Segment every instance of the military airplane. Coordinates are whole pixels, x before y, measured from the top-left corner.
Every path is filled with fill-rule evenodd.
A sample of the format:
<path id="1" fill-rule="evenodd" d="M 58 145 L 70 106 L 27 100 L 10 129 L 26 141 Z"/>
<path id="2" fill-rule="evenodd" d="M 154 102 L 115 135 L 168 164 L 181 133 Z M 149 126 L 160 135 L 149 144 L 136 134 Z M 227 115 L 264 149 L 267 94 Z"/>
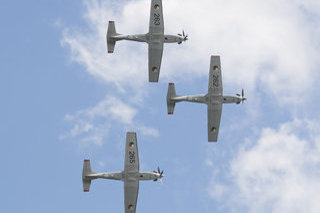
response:
<path id="1" fill-rule="evenodd" d="M 157 171 L 149 172 L 139 172 L 139 163 L 137 141 L 136 132 L 127 132 L 126 139 L 125 158 L 124 167 L 124 171 L 120 172 L 100 173 L 92 172 L 90 161 L 89 159 L 84 160 L 82 175 L 83 187 L 83 192 L 89 192 L 90 186 L 92 180 L 100 178 L 105 179 L 120 180 L 124 182 L 124 197 L 125 213 L 135 213 L 138 194 L 139 184 L 139 180 L 152 180 L 157 181 L 163 177 L 163 171 L 160 171 L 159 166 Z"/>
<path id="2" fill-rule="evenodd" d="M 107 43 L 108 53 L 113 53 L 116 42 L 120 40 L 128 40 L 148 43 L 148 53 L 149 63 L 148 67 L 149 73 L 149 82 L 158 82 L 160 71 L 162 57 L 163 51 L 163 43 L 176 43 L 180 44 L 188 39 L 188 35 L 184 33 L 176 35 L 164 35 L 164 24 L 162 6 L 162 0 L 152 0 L 151 3 L 150 17 L 149 28 L 149 32 L 145 34 L 129 35 L 123 35 L 116 32 L 115 25 L 114 21 L 109 21 L 107 34 L 106 37 Z"/>
<path id="3" fill-rule="evenodd" d="M 180 96 L 176 94 L 174 83 L 169 83 L 167 95 L 167 106 L 168 114 L 173 114 L 176 102 L 180 102 L 183 101 L 201 103 L 207 104 L 208 138 L 208 142 L 216 142 L 218 137 L 222 107 L 222 103 L 236 103 L 238 104 L 246 100 L 243 89 L 241 94 L 223 96 L 223 90 L 221 73 L 221 69 L 220 56 L 211 56 L 209 75 L 208 94 L 204 95 Z"/>

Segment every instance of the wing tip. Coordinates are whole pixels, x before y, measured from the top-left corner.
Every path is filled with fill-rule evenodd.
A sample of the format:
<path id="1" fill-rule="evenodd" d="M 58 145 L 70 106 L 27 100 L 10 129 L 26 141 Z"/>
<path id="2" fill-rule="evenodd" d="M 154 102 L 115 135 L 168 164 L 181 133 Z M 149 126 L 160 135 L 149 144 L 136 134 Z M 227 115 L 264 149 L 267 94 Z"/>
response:
<path id="1" fill-rule="evenodd" d="M 127 132 L 127 134 L 136 134 L 136 132 L 134 132 L 130 131 L 132 132 Z"/>
<path id="2" fill-rule="evenodd" d="M 208 142 L 217 142 L 218 138 L 217 136 L 211 136 L 211 138 L 209 134 L 208 138 Z"/>
<path id="3" fill-rule="evenodd" d="M 84 192 L 88 192 L 90 191 L 86 189 L 84 190 L 82 191 Z"/>
<path id="4" fill-rule="evenodd" d="M 109 20 L 109 23 L 113 23 L 115 22 L 111 20 L 110 22 Z"/>
<path id="5" fill-rule="evenodd" d="M 174 85 L 174 83 L 170 82 L 169 85 Z"/>
<path id="6" fill-rule="evenodd" d="M 158 83 L 159 79 L 159 75 L 155 77 L 155 76 L 149 74 L 149 82 L 152 83 Z"/>
<path id="7" fill-rule="evenodd" d="M 90 159 L 84 159 L 84 162 L 90 162 Z"/>

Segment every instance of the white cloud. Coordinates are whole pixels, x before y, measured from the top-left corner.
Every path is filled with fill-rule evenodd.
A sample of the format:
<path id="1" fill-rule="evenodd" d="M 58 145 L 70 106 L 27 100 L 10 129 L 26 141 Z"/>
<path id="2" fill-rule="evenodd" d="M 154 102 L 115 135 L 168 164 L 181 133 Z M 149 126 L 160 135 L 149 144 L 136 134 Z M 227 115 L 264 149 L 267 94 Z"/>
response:
<path id="1" fill-rule="evenodd" d="M 258 0 L 205 0 L 201 1 L 183 0 L 163 1 L 166 34 L 176 34 L 183 29 L 189 33 L 190 40 L 181 45 L 171 44 L 165 45 L 159 84 L 178 80 L 189 81 L 197 77 L 207 78 L 210 54 L 221 54 L 224 87 L 232 88 L 237 92 L 244 86 L 250 95 L 249 100 L 255 101 L 252 109 L 258 115 L 262 110 L 255 102 L 263 103 L 263 95 L 268 94 L 275 103 L 284 104 L 302 103 L 316 92 L 315 82 L 319 75 L 316 69 L 319 65 L 320 48 L 320 4 L 318 0 L 272 0 L 268 1 Z M 147 67 L 147 45 L 128 41 L 118 42 L 114 54 L 107 54 L 105 38 L 108 20 L 115 20 L 118 33 L 145 33 L 148 29 L 150 0 L 129 1 L 85 0 L 85 10 L 84 18 L 87 27 L 82 30 L 68 27 L 63 32 L 62 45 L 70 49 L 70 55 L 72 60 L 84 66 L 90 75 L 103 82 L 117 94 L 113 94 L 128 102 L 123 102 L 110 96 L 93 107 L 65 116 L 73 125 L 71 131 L 64 136 L 74 138 L 81 137 L 82 143 L 92 143 L 101 145 L 112 128 L 138 128 L 145 134 L 159 136 L 158 130 L 146 126 L 135 119 L 149 90 Z M 238 152 L 226 169 L 223 165 L 216 169 L 210 189 L 211 196 L 223 202 L 230 210 L 237 211 L 237 207 L 243 206 L 251 212 L 318 212 L 320 208 L 318 203 L 320 186 L 319 181 L 320 144 L 319 126 L 315 121 L 295 121 L 281 125 L 279 129 L 266 128 L 262 130 L 256 144 L 252 145 L 252 139 L 248 138 L 244 141 L 251 146 Z M 225 180 L 220 182 L 217 177 L 222 174 Z M 296 109 L 296 105 L 290 105 L 289 110 Z M 206 165 L 215 166 L 209 159 Z M 249 118 L 247 123 L 256 118 Z"/>
<path id="2" fill-rule="evenodd" d="M 71 56 L 71 60 L 76 62 L 84 66 L 89 74 L 96 78 L 99 81 L 103 81 L 110 87 L 115 87 L 120 94 L 129 95 L 139 99 L 145 93 L 147 82 L 147 65 L 145 62 L 147 57 L 146 53 L 146 45 L 139 45 L 131 43 L 126 45 L 121 42 L 117 42 L 115 54 L 107 54 L 106 43 L 106 35 L 108 19 L 116 18 L 117 21 L 119 16 L 114 14 L 115 8 L 110 6 L 106 1 L 102 2 L 94 0 L 85 1 L 86 12 L 84 16 L 87 26 L 85 30 L 78 30 L 74 28 L 65 28 L 63 32 L 63 37 L 61 41 L 62 45 L 70 49 Z M 128 23 L 129 19 L 127 19 L 126 26 L 135 26 Z M 125 8 L 118 6 L 122 9 L 126 9 Z M 118 55 L 120 51 L 122 54 Z"/>
<path id="3" fill-rule="evenodd" d="M 224 1 L 219 0 L 213 1 L 201 1 L 201 3 L 193 1 L 171 1 L 168 5 L 164 3 L 166 19 L 166 28 L 169 33 L 178 27 L 180 22 L 190 34 L 190 40 L 187 45 L 187 49 L 172 47 L 166 52 L 167 58 L 170 62 L 165 68 L 171 71 L 163 75 L 183 75 L 187 74 L 185 69 L 176 69 L 180 67 L 192 67 L 192 72 L 197 71 L 207 76 L 209 55 L 218 53 L 222 55 L 223 74 L 225 85 L 229 85 L 248 88 L 254 96 L 258 87 L 274 96 L 279 103 L 297 103 L 307 98 L 306 92 L 312 89 L 315 78 L 319 76 L 316 71 L 319 64 L 319 40 L 320 32 L 313 29 L 319 28 L 320 18 L 313 22 L 309 20 L 311 11 L 320 11 L 320 7 L 317 1 L 309 1 L 310 4 L 303 4 L 304 1 L 289 2 L 285 0 L 260 1 L 252 0 L 238 1 L 234 0 Z M 180 62 L 173 56 L 183 55 Z M 297 95 L 301 97 L 302 93 L 304 97 L 297 99 Z M 181 5 L 181 10 L 176 10 Z"/>
<path id="4" fill-rule="evenodd" d="M 318 122 L 306 120 L 294 120 L 293 122 L 285 123 L 280 126 L 277 130 L 269 128 L 263 129 L 256 143 L 246 148 L 241 149 L 233 159 L 227 169 L 217 169 L 212 180 L 209 192 L 213 198 L 224 203 L 227 198 L 228 200 L 227 208 L 235 211 L 238 207 L 245 207 L 248 212 L 320 212 L 320 196 L 319 192 L 320 188 L 320 133 L 319 135 L 320 126 Z M 228 180 L 220 181 L 218 177 L 220 177 L 222 172 Z"/>
<path id="5" fill-rule="evenodd" d="M 182 45 L 170 44 L 165 45 L 159 84 L 177 80 L 184 81 L 200 77 L 207 78 L 210 54 L 221 54 L 224 87 L 231 88 L 238 92 L 243 86 L 250 95 L 248 101 L 255 101 L 249 115 L 262 113 L 256 102 L 263 104 L 263 95 L 268 94 L 276 104 L 291 104 L 288 110 L 297 109 L 293 104 L 302 103 L 317 91 L 314 86 L 319 76 L 317 69 L 319 65 L 320 48 L 320 2 L 316 0 L 301 1 L 273 0 L 268 1 L 256 0 L 205 0 L 201 1 L 183 0 L 163 1 L 166 34 L 175 34 L 184 29 L 191 39 Z M 108 20 L 115 20 L 118 33 L 146 33 L 148 29 L 150 0 L 120 1 L 86 0 L 84 17 L 87 27 L 82 30 L 68 27 L 64 29 L 62 45 L 70 50 L 70 59 L 84 66 L 88 74 L 105 83 L 107 87 L 112 89 L 120 99 L 110 95 L 95 106 L 66 116 L 66 120 L 73 126 L 62 138 L 77 139 L 83 144 L 94 144 L 101 146 L 110 132 L 116 129 L 137 130 L 145 135 L 158 136 L 159 131 L 144 124 L 136 118 L 143 106 L 142 102 L 149 93 L 147 78 L 147 44 L 125 41 L 117 43 L 114 54 L 107 54 L 105 38 Z M 278 129 L 268 128 L 262 129 L 257 140 L 245 138 L 245 148 L 235 151 L 235 156 L 229 161 L 218 165 L 210 159 L 206 161 L 207 165 L 215 170 L 208 191 L 213 199 L 229 212 L 239 212 L 239 208 L 247 212 L 320 212 L 320 206 L 320 169 L 320 128 L 318 122 L 307 120 L 295 120 L 282 124 Z M 249 125 L 256 117 L 242 121 Z M 226 156 L 230 155 L 231 150 L 223 150 Z M 124 102 L 119 99 L 128 100 Z"/>
<path id="6" fill-rule="evenodd" d="M 67 133 L 61 136 L 61 139 L 65 139 L 72 138 L 79 139 L 82 145 L 94 144 L 101 146 L 106 139 L 110 130 L 114 130 L 114 128 L 120 128 L 120 129 L 133 131 L 134 130 L 139 130 L 140 133 L 144 135 L 148 135 L 156 137 L 159 136 L 158 130 L 151 127 L 147 127 L 136 119 L 137 110 L 129 105 L 124 103 L 117 98 L 111 96 L 106 98 L 100 102 L 96 106 L 83 110 L 81 110 L 73 114 L 65 116 L 65 120 L 69 122 L 72 126 L 71 130 Z"/>
<path id="7" fill-rule="evenodd" d="M 320 5 L 317 0 L 300 1 L 274 0 L 268 1 L 246 0 L 242 1 L 230 0 L 205 0 L 200 3 L 192 0 L 163 1 L 165 26 L 165 33 L 175 34 L 184 29 L 189 33 L 191 39 L 182 45 L 172 44 L 165 44 L 160 83 L 179 80 L 191 81 L 197 77 L 207 78 L 210 54 L 221 54 L 223 69 L 223 79 L 225 91 L 232 89 L 237 92 L 244 86 L 248 99 L 253 104 L 247 104 L 250 112 L 247 117 L 254 119 L 260 116 L 265 94 L 272 100 L 271 104 L 291 104 L 285 106 L 290 112 L 297 113 L 297 106 L 292 104 L 303 103 L 315 93 L 315 81 L 320 77 L 316 69 L 319 65 L 320 49 L 319 39 L 320 35 Z M 150 85 L 147 81 L 147 45 L 142 43 L 126 41 L 117 42 L 114 54 L 107 54 L 105 38 L 108 20 L 115 20 L 117 31 L 121 33 L 143 33 L 148 31 L 150 0 L 126 1 L 98 0 L 84 0 L 85 9 L 84 18 L 86 25 L 81 29 L 70 27 L 65 27 L 61 44 L 70 50 L 70 56 L 72 60 L 84 66 L 89 74 L 105 84 L 117 96 L 127 100 L 126 104 L 137 112 L 144 107 L 146 96 L 150 94 Z M 78 128 L 82 127 L 81 132 L 91 127 L 89 123 L 82 123 Z M 115 108 L 115 113 L 121 114 L 121 109 Z"/>
<path id="8" fill-rule="evenodd" d="M 317 59 L 319 55 L 319 31 L 313 29 L 320 25 L 318 20 L 310 21 L 310 16 L 320 11 L 320 7 L 318 1 L 294 1 L 289 4 L 286 0 L 260 1 L 247 0 L 239 2 L 234 0 L 226 1 L 204 1 L 200 4 L 194 1 L 176 1 L 163 2 L 166 33 L 177 33 L 184 27 L 189 33 L 191 38 L 186 45 L 167 44 L 163 61 L 162 81 L 170 80 L 174 77 L 179 78 L 201 75 L 207 75 L 207 69 L 209 62 L 209 55 L 217 53 L 222 54 L 222 63 L 224 67 L 224 81 L 254 89 L 260 84 L 277 96 L 279 102 L 298 102 L 294 94 L 302 94 L 311 88 L 315 75 L 314 71 L 318 64 Z M 122 91 L 127 86 L 131 87 L 140 92 L 146 88 L 141 84 L 147 80 L 147 49 L 146 45 L 129 42 L 118 42 L 114 55 L 106 55 L 105 33 L 107 28 L 106 23 L 108 19 L 116 20 L 117 29 L 121 33 L 143 33 L 148 29 L 149 1 L 130 1 L 110 7 L 111 1 L 86 0 L 85 4 L 87 9 L 85 16 L 90 31 L 77 31 L 70 29 L 66 29 L 62 43 L 70 48 L 72 59 L 84 65 L 90 74 L 115 85 Z"/>

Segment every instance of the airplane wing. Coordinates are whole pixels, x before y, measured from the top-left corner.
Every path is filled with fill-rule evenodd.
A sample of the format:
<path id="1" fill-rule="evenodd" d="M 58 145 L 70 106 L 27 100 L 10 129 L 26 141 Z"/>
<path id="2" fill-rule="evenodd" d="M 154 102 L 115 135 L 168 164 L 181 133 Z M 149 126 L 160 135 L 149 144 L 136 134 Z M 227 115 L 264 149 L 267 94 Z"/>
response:
<path id="1" fill-rule="evenodd" d="M 152 34 L 164 34 L 164 24 L 163 17 L 162 4 L 162 0 L 152 0 L 151 3 L 150 16 L 149 29 L 149 33 Z"/>
<path id="2" fill-rule="evenodd" d="M 149 43 L 148 51 L 149 63 L 149 82 L 158 82 L 160 71 L 161 62 L 162 58 L 163 48 L 163 42 L 158 42 L 160 43 Z"/>
<path id="3" fill-rule="evenodd" d="M 222 97 L 223 93 L 223 87 L 222 82 L 221 69 L 220 56 L 211 56 L 210 66 L 209 77 L 208 90 L 208 94 L 213 95 L 217 95 L 215 96 L 221 95 Z"/>
<path id="4" fill-rule="evenodd" d="M 137 140 L 136 133 L 134 132 L 127 132 L 126 139 L 126 145 L 125 152 L 126 150 L 125 156 L 125 160 L 124 171 L 129 172 L 138 172 L 139 170 L 139 162 L 138 153 Z"/>
<path id="5" fill-rule="evenodd" d="M 221 115 L 222 109 L 222 103 L 220 103 L 215 104 L 208 104 L 208 141 L 211 142 L 216 142 L 218 137 L 220 122 Z"/>
<path id="6" fill-rule="evenodd" d="M 136 211 L 136 207 L 138 194 L 139 186 L 139 180 L 135 180 L 133 181 L 125 181 L 124 184 L 124 197 L 125 213 L 135 213 Z"/>
<path id="7" fill-rule="evenodd" d="M 208 99 L 209 97 L 208 106 L 208 141 L 212 142 L 216 142 L 218 137 L 219 128 L 222 109 L 223 88 L 222 83 L 221 69 L 220 56 L 211 56 L 209 75 L 208 92 Z"/>

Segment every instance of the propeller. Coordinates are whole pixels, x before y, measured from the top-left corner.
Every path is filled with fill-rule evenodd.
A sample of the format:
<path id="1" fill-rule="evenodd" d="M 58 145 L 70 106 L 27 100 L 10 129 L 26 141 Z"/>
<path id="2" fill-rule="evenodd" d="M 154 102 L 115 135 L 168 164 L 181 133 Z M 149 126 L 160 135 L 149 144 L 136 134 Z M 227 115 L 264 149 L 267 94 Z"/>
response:
<path id="1" fill-rule="evenodd" d="M 161 182 L 162 181 L 163 173 L 165 171 L 162 170 L 161 172 L 160 170 L 159 166 L 157 169 L 158 170 L 153 172 L 159 174 L 159 178 Z M 157 179 L 153 180 L 155 181 L 159 180 Z"/>
<path id="2" fill-rule="evenodd" d="M 242 104 L 246 99 L 244 96 L 244 91 L 242 88 L 241 95 L 239 93 L 235 94 L 239 97 L 241 97 L 241 100 Z M 240 101 L 238 102 L 237 103 L 238 105 L 240 103 Z"/>
<path id="3" fill-rule="evenodd" d="M 241 99 L 242 104 L 246 99 L 244 96 L 244 90 L 242 88 L 241 96 L 242 100 Z"/>
<path id="4" fill-rule="evenodd" d="M 163 169 L 161 172 L 159 166 L 157 169 L 159 169 L 157 171 L 160 176 L 161 179 L 163 176 L 163 171 L 164 173 Z"/>
<path id="5" fill-rule="evenodd" d="M 188 40 L 188 34 L 185 34 L 183 29 L 183 35 L 184 41 Z"/>
<path id="6" fill-rule="evenodd" d="M 184 38 L 183 39 L 183 40 L 177 43 L 179 44 L 183 43 L 181 42 L 184 41 L 188 40 L 188 34 L 185 34 L 184 30 L 183 29 L 182 34 L 179 33 L 178 35 Z"/>

